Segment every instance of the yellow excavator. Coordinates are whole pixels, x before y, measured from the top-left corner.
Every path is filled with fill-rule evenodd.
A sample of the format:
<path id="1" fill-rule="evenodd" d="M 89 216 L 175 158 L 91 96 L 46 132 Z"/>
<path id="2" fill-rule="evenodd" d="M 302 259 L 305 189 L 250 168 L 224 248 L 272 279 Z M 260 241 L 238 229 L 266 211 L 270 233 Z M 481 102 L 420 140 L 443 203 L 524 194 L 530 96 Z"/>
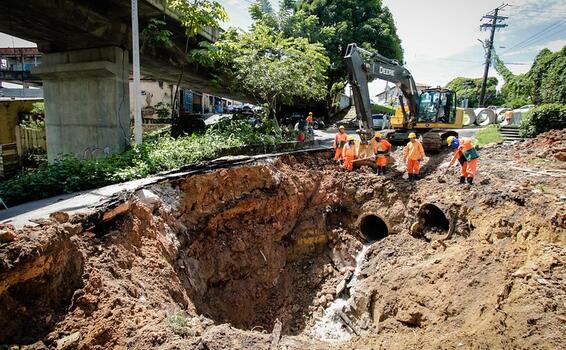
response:
<path id="1" fill-rule="evenodd" d="M 362 143 L 367 144 L 373 135 L 373 122 L 368 84 L 371 80 L 380 79 L 391 82 L 397 85 L 402 93 L 399 97 L 400 104 L 390 122 L 392 130 L 384 130 L 383 134 L 392 142 L 406 142 L 409 132 L 415 132 L 421 140 L 426 151 L 439 151 L 449 136 L 459 136 L 455 129 L 462 128 L 464 114 L 462 109 L 456 107 L 456 94 L 453 90 L 441 88 L 433 88 L 425 89 L 419 94 L 414 80 L 410 72 L 397 61 L 358 47 L 353 43 L 348 45 L 345 57 L 349 72 L 349 82 L 351 86 L 355 107 L 360 129 L 358 130 Z"/>

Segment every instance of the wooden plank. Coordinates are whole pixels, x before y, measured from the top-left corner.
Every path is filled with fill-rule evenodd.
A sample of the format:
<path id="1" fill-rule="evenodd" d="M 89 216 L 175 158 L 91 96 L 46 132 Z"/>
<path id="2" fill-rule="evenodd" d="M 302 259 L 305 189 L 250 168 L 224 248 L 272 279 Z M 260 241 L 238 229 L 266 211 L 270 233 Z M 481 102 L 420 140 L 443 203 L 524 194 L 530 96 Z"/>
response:
<path id="1" fill-rule="evenodd" d="M 16 140 L 17 151 L 20 156 L 22 156 L 23 153 L 22 148 L 21 132 L 21 128 L 20 126 L 16 126 L 15 128 L 15 132 Z"/>

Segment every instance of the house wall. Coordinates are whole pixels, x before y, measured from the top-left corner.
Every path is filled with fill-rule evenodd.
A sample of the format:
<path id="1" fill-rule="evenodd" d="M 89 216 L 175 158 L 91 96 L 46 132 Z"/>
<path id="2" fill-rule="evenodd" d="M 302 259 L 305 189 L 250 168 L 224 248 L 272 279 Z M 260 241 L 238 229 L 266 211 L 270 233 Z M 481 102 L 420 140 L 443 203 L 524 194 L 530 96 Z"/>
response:
<path id="1" fill-rule="evenodd" d="M 175 85 L 164 82 L 161 85 L 158 81 L 146 80 L 141 80 L 141 98 L 142 118 L 158 118 L 155 107 L 159 102 L 161 102 L 172 105 L 172 97 L 175 92 Z M 130 116 L 133 120 L 134 108 L 133 82 L 130 81 Z"/>
<path id="2" fill-rule="evenodd" d="M 29 112 L 33 107 L 33 103 L 38 101 L 28 101 L 0 101 L 0 144 L 16 143 L 15 132 L 15 128 L 19 123 L 19 113 L 24 112 Z"/>

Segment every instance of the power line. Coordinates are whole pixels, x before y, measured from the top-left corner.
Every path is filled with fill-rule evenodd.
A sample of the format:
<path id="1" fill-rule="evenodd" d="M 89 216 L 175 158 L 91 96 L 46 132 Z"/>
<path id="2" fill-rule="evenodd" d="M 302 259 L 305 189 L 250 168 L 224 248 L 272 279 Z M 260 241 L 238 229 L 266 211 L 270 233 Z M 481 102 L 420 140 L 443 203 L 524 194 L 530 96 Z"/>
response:
<path id="1" fill-rule="evenodd" d="M 521 48 L 526 46 L 540 38 L 546 33 L 560 27 L 562 23 L 566 22 L 566 19 L 555 22 L 550 25 L 535 33 L 526 39 L 517 43 L 503 52 L 502 55 L 504 55 L 512 50 L 516 48 Z"/>
<path id="2" fill-rule="evenodd" d="M 507 4 L 503 4 L 498 7 L 492 10 L 482 17 L 482 20 L 489 20 L 489 22 L 480 24 L 480 30 L 486 30 L 491 29 L 490 37 L 489 41 L 485 41 L 484 48 L 487 49 L 486 56 L 485 65 L 479 100 L 480 107 L 484 107 L 486 89 L 487 85 L 487 81 L 491 62 L 494 40 L 495 33 L 496 29 L 500 29 L 508 26 L 502 22 L 508 19 L 508 17 L 498 15 L 500 14 L 498 13 L 510 5 Z"/>

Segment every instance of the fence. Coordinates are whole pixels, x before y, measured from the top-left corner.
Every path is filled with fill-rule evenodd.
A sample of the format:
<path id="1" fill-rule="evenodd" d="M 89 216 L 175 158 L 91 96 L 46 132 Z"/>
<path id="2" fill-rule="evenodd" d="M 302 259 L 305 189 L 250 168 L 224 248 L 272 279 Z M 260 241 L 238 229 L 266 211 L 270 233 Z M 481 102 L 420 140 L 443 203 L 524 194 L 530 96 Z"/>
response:
<path id="1" fill-rule="evenodd" d="M 38 130 L 24 127 L 20 126 L 16 126 L 15 131 L 17 149 L 17 153 L 22 156 L 29 150 L 38 148 L 46 151 L 47 149 L 45 129 Z"/>

